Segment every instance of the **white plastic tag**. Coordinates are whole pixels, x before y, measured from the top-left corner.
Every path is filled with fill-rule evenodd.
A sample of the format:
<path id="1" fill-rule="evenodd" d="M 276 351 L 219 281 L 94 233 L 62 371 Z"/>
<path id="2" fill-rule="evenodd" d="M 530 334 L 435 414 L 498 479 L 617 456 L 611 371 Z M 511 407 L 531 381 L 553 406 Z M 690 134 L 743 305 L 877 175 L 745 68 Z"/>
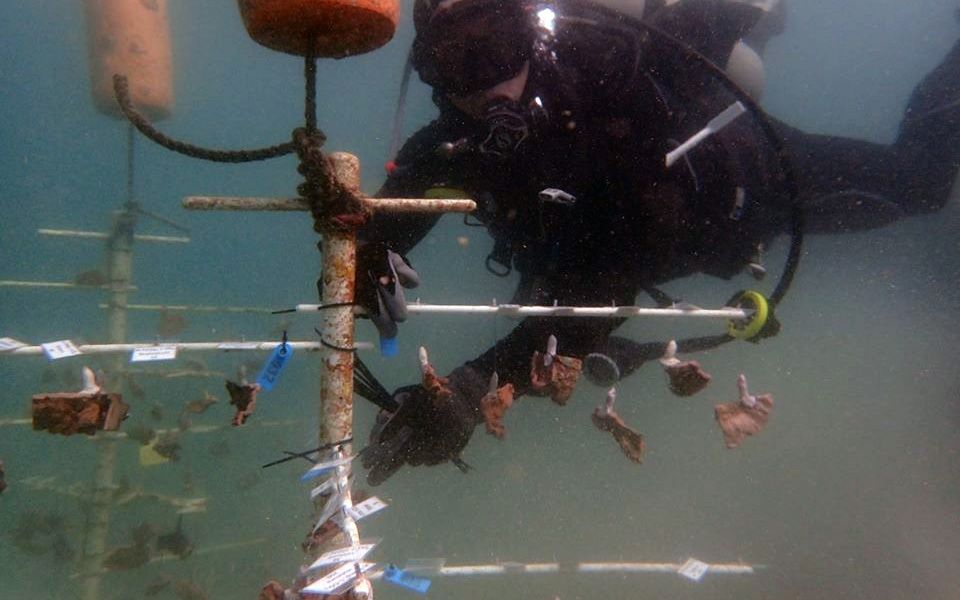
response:
<path id="1" fill-rule="evenodd" d="M 358 572 L 359 570 L 359 576 L 375 567 L 375 563 L 359 562 L 352 562 L 343 565 L 325 576 L 302 589 L 300 593 L 334 595 L 339 594 L 355 586 L 359 579 Z"/>
<path id="2" fill-rule="evenodd" d="M 5 352 L 17 349 L 18 348 L 26 346 L 26 344 L 12 338 L 4 337 L 0 339 L 0 352 Z"/>
<path id="3" fill-rule="evenodd" d="M 678 573 L 682 576 L 693 581 L 699 582 L 709 569 L 709 565 L 693 558 L 690 558 L 679 568 Z"/>
<path id="4" fill-rule="evenodd" d="M 338 549 L 328 552 L 320 556 L 315 562 L 310 565 L 309 569 L 317 569 L 346 562 L 359 562 L 368 554 L 369 554 L 377 544 L 370 543 Z"/>
<path id="5" fill-rule="evenodd" d="M 340 491 L 335 491 L 330 497 L 325 504 L 320 516 L 315 525 L 315 529 L 319 528 L 335 514 L 342 509 L 345 499 L 344 493 Z"/>
<path id="6" fill-rule="evenodd" d="M 156 346 L 149 346 L 134 348 L 129 362 L 146 362 L 174 360 L 177 355 L 177 346 L 173 345 L 160 345 Z"/>
<path id="7" fill-rule="evenodd" d="M 311 500 L 315 500 L 319 496 L 323 494 L 332 488 L 335 482 L 335 478 L 330 478 L 317 486 L 311 490 L 310 496 Z"/>
<path id="8" fill-rule="evenodd" d="M 41 344 L 43 350 L 49 360 L 56 360 L 82 354 L 80 351 L 70 340 L 62 340 L 58 341 Z"/>
<path id="9" fill-rule="evenodd" d="M 347 514 L 355 520 L 358 521 L 362 519 L 386 508 L 388 505 L 377 497 L 375 496 L 369 498 L 358 504 L 346 509 Z"/>
<path id="10" fill-rule="evenodd" d="M 322 476 L 340 466 L 346 465 L 353 461 L 356 455 L 352 455 L 347 457 L 338 458 L 314 464 L 313 467 L 301 476 L 301 481 L 308 481 Z"/>

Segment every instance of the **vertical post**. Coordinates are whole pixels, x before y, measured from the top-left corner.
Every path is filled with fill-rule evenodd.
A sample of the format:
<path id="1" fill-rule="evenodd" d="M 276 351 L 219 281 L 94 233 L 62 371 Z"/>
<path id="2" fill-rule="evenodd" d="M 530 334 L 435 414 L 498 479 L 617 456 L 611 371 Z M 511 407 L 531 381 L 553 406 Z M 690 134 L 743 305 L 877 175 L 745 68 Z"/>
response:
<path id="1" fill-rule="evenodd" d="M 101 577 L 97 575 L 106 549 L 110 518 L 110 498 L 113 492 L 117 448 L 115 439 L 99 438 L 91 501 L 85 525 L 80 571 L 82 576 L 81 600 L 97 600 L 101 598 Z M 122 343 L 126 341 L 128 295 L 132 280 L 133 235 L 136 222 L 136 212 L 124 210 L 115 214 L 107 244 L 107 274 L 110 285 L 110 298 L 108 306 L 108 343 Z M 121 374 L 124 362 L 122 355 L 117 355 L 110 366 L 113 374 Z"/>
<path id="2" fill-rule="evenodd" d="M 322 287 L 321 301 L 322 305 L 339 304 L 344 305 L 321 311 L 322 321 L 320 330 L 324 347 L 321 351 L 320 427 L 319 436 L 321 443 L 331 442 L 351 437 L 353 433 L 353 353 L 347 349 L 354 348 L 354 317 L 352 304 L 355 297 L 356 233 L 327 229 L 322 234 Z M 330 155 L 336 176 L 340 184 L 359 191 L 360 167 L 358 158 L 348 153 L 334 153 Z M 321 554 L 334 546 L 341 547 L 346 543 L 351 545 L 360 544 L 359 529 L 351 518 L 344 521 L 344 535 L 340 535 L 316 551 Z M 344 491 L 344 508 L 353 506 L 349 484 L 350 464 L 337 468 L 337 480 L 347 487 Z M 369 581 L 363 579 L 354 590 L 354 596 L 361 598 L 370 597 L 371 591 Z M 342 448 L 345 454 L 352 452 L 352 448 L 348 446 Z"/>
<path id="3" fill-rule="evenodd" d="M 352 436 L 353 406 L 353 356 L 351 352 L 339 350 L 329 347 L 350 348 L 354 347 L 354 321 L 353 308 L 356 265 L 356 235 L 352 232 L 326 230 L 322 233 L 322 305 L 344 304 L 344 306 L 321 311 L 322 319 L 321 329 L 323 340 L 327 344 L 321 352 L 322 365 L 320 409 L 320 442 L 331 442 Z M 355 189 L 359 189 L 359 161 L 355 156 L 345 153 L 334 153 L 330 157 L 334 163 L 336 175 L 341 184 Z"/>

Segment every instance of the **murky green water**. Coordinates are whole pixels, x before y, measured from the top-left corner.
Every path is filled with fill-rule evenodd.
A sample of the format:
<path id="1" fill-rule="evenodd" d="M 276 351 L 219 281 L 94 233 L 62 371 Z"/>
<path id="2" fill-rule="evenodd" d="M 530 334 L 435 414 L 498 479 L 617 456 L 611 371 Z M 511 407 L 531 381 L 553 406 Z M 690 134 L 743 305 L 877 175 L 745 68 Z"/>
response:
<path id="1" fill-rule="evenodd" d="M 796 283 L 779 314 L 785 330 L 762 345 L 737 344 L 697 357 L 715 379 L 706 391 L 690 400 L 672 397 L 658 368 L 650 364 L 620 386 L 620 413 L 647 436 L 648 454 L 642 467 L 627 462 L 609 438 L 592 427 L 589 414 L 604 392 L 584 383 L 564 409 L 538 398 L 523 399 L 507 414 L 507 440 L 498 441 L 478 430 L 464 457 L 476 469 L 465 477 L 452 466 L 404 470 L 376 491 L 391 507 L 362 523 L 363 536 L 383 538 L 371 558 L 382 563 L 441 556 L 450 564 L 562 561 L 737 562 L 759 565 L 754 575 L 708 575 L 698 584 L 673 575 L 520 575 L 435 579 L 433 598 L 899 598 L 952 599 L 960 588 L 960 378 L 957 374 L 960 210 L 955 199 L 943 212 L 872 233 L 810 240 Z M 95 112 L 89 99 L 85 31 L 79 3 L 39 0 L 0 6 L 0 207 L 0 279 L 64 281 L 103 264 L 103 242 L 38 236 L 37 227 L 105 230 L 111 212 L 125 200 L 126 127 Z M 268 579 L 292 580 L 303 557 L 299 545 L 311 523 L 312 507 L 298 478 L 306 462 L 261 471 L 260 464 L 314 443 L 319 387 L 316 355 L 298 353 L 273 392 L 263 394 L 249 426 L 180 434 L 181 460 L 156 466 L 141 466 L 137 442 L 115 441 L 117 486 L 172 498 L 206 498 L 206 512 L 184 515 L 183 526 L 196 549 L 186 559 L 154 560 L 137 569 L 101 574 L 102 598 L 140 598 L 155 581 L 174 582 L 156 597 L 175 597 L 177 583 L 193 582 L 211 598 L 253 597 Z M 178 204 L 188 194 L 291 195 L 297 179 L 292 158 L 243 167 L 203 164 L 172 154 L 141 140 L 137 142 L 136 190 L 143 207 L 190 226 L 190 245 L 136 245 L 132 303 L 283 307 L 314 300 L 319 257 L 309 219 L 299 214 L 187 214 Z M 819 0 L 792 5 L 789 31 L 769 47 L 769 109 L 800 126 L 885 141 L 893 135 L 905 96 L 957 36 L 947 0 L 889 5 L 861 1 L 844 8 Z M 171 2 L 177 93 L 175 116 L 161 125 L 166 132 L 210 147 L 254 147 L 283 141 L 301 117 L 300 62 L 263 50 L 245 36 L 233 2 Z M 0 459 L 6 462 L 8 488 L 0 498 L 0 597 L 80 598 L 80 551 L 89 510 L 68 492 L 82 493 L 92 484 L 101 441 L 33 432 L 28 425 L 0 425 Z M 407 6 L 398 39 L 376 54 L 320 65 L 320 124 L 329 136 L 328 148 L 352 150 L 363 160 L 366 190 L 380 183 L 395 95 L 411 33 Z M 490 244 L 483 233 L 449 216 L 411 256 L 426 281 L 419 294 L 433 302 L 480 302 L 511 296 L 513 281 L 493 278 L 481 266 Z M 155 368 L 211 370 L 209 378 L 137 376 L 144 398 L 124 390 L 133 414 L 123 427 L 175 428 L 183 405 L 209 391 L 221 401 L 190 421 L 195 426 L 228 425 L 231 414 L 222 382 L 244 363 L 260 366 L 267 355 L 196 354 Z M 95 343 L 107 337 L 104 293 L 2 287 L 0 291 L 0 334 L 33 343 L 64 339 Z M 389 389 L 416 380 L 416 346 L 427 345 L 440 372 L 480 353 L 513 325 L 507 319 L 417 317 L 403 327 L 400 358 L 364 357 Z M 31 394 L 76 388 L 80 366 L 109 367 L 108 359 L 0 357 L 0 419 L 25 419 Z M 736 451 L 725 450 L 711 411 L 714 403 L 733 401 L 737 373 L 747 372 L 754 391 L 774 393 L 776 404 L 768 430 Z M 285 324 L 292 339 L 313 339 L 313 319 L 206 313 L 189 316 L 181 341 L 275 339 Z M 127 494 L 110 512 L 108 550 L 130 544 L 130 529 L 149 522 L 161 535 L 176 528 L 176 510 L 169 502 Z M 698 279 L 668 285 L 666 290 L 702 305 L 717 305 L 748 282 Z M 632 322 L 623 331 L 641 340 L 715 331 L 717 325 Z M 129 340 L 155 340 L 158 313 L 130 312 Z M 432 114 L 426 90 L 416 87 L 407 118 L 411 130 Z M 355 428 L 366 436 L 375 409 L 358 402 Z M 377 584 L 377 598 L 408 598 L 411 593 Z M 176 235 L 160 223 L 144 220 L 141 232 Z M 374 339 L 373 328 L 363 322 L 359 338 Z M 771 253 L 770 264 L 782 258 L 783 243 Z"/>

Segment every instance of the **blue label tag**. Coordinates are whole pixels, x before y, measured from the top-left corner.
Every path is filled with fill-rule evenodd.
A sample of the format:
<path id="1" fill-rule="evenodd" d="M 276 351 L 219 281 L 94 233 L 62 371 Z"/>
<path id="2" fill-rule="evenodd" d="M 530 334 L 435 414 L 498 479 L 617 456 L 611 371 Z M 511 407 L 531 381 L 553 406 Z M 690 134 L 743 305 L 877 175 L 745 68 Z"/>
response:
<path id="1" fill-rule="evenodd" d="M 257 382 L 263 390 L 270 391 L 274 386 L 285 365 L 291 358 L 293 353 L 293 349 L 289 344 L 281 343 L 274 350 L 258 377 Z"/>
<path id="2" fill-rule="evenodd" d="M 384 581 L 415 592 L 421 594 L 426 594 L 431 586 L 431 581 L 426 578 L 413 575 L 404 571 L 391 564 L 385 570 L 383 576 Z"/>

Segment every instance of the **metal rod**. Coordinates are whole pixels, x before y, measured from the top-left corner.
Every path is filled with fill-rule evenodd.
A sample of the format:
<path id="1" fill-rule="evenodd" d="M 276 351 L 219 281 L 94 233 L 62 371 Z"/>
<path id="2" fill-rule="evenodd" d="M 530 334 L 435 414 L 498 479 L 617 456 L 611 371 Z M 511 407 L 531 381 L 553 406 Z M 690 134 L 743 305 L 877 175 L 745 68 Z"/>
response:
<path id="1" fill-rule="evenodd" d="M 92 291 L 109 290 L 115 289 L 115 286 L 109 285 L 86 285 L 69 282 L 20 281 L 19 280 L 0 280 L 0 287 L 30 287 L 45 288 L 68 289 L 75 289 Z M 136 286 L 127 286 L 125 291 L 130 292 L 136 291 Z"/>
<path id="2" fill-rule="evenodd" d="M 459 314 L 550 317 L 581 317 L 604 318 L 639 317 L 689 317 L 731 319 L 745 319 L 752 315 L 753 311 L 737 308 L 706 309 L 696 308 L 652 308 L 633 306 L 607 307 L 534 306 L 526 306 L 506 304 L 476 305 L 437 305 L 414 302 L 407 306 L 409 314 Z M 323 305 L 311 304 L 300 304 L 296 306 L 296 312 L 314 313 L 319 311 Z M 362 312 L 361 308 L 357 307 L 354 312 Z"/>
<path id="3" fill-rule="evenodd" d="M 183 312 L 211 312 L 234 313 L 274 314 L 273 309 L 253 307 L 214 306 L 196 305 L 175 305 L 153 304 L 127 304 L 127 310 L 154 311 Z M 98 308 L 107 308 L 107 304 L 101 303 Z"/>
<path id="4" fill-rule="evenodd" d="M 41 228 L 37 230 L 38 235 L 43 235 L 55 237 L 65 237 L 87 239 L 105 240 L 109 238 L 110 234 L 102 232 L 80 230 L 58 229 Z M 135 234 L 133 237 L 135 241 L 140 242 L 169 243 L 189 243 L 191 238 L 179 236 L 163 236 L 155 235 Z"/>
<path id="5" fill-rule="evenodd" d="M 183 199 L 182 206 L 188 210 L 260 211 L 309 211 L 309 203 L 303 198 L 230 197 L 190 196 Z M 364 200 L 370 209 L 377 212 L 425 212 L 429 213 L 444 212 L 466 213 L 473 212 L 476 208 L 476 202 L 468 199 L 408 199 L 386 198 L 368 198 Z"/>
<path id="6" fill-rule="evenodd" d="M 159 343 L 87 344 L 75 346 L 83 354 L 114 354 L 130 352 L 140 348 L 176 347 L 178 352 L 184 351 L 191 352 L 218 351 L 226 352 L 245 351 L 271 351 L 278 345 L 278 341 L 237 341 L 235 342 L 197 342 L 185 343 L 181 342 Z M 44 354 L 43 346 L 24 346 L 12 350 L 0 353 L 0 357 L 23 355 L 39 355 Z M 296 350 L 319 351 L 324 349 L 323 343 L 314 341 L 289 341 L 288 344 Z M 374 344 L 367 342 L 359 342 L 351 346 L 359 350 L 368 350 L 374 348 Z"/>
<path id="7" fill-rule="evenodd" d="M 319 443 L 324 444 L 353 437 L 353 353 L 335 349 L 355 347 L 354 337 L 355 326 L 353 309 L 356 261 L 356 235 L 352 232 L 326 230 L 322 235 L 321 302 L 326 305 L 336 304 L 340 306 L 322 311 L 320 333 L 327 345 L 321 350 L 321 371 L 319 408 L 320 418 Z M 360 181 L 360 167 L 358 157 L 345 153 L 334 153 L 330 155 L 337 180 L 346 187 L 357 191 Z M 307 564 L 312 563 L 320 554 L 338 546 L 358 544 L 360 539 L 359 531 L 353 519 L 346 519 L 343 527 L 345 535 L 340 535 L 317 550 L 316 554 L 307 557 Z M 347 464 L 337 470 L 336 476 L 342 481 L 349 482 L 351 465 Z M 350 508 L 353 504 L 349 484 L 343 492 L 343 507 Z M 346 445 L 341 448 L 345 456 L 352 452 L 352 445 Z M 317 512 L 323 508 L 317 505 Z"/>

